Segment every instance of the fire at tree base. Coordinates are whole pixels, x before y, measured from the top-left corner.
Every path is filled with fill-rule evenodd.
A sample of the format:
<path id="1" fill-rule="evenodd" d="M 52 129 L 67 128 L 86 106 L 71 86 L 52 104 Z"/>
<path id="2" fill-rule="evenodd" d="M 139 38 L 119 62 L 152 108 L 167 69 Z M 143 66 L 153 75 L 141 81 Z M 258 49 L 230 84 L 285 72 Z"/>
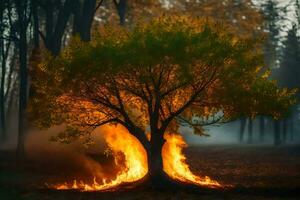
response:
<path id="1" fill-rule="evenodd" d="M 105 177 L 99 177 L 95 175 L 91 183 L 85 183 L 84 181 L 74 178 L 73 182 L 67 182 L 50 185 L 49 188 L 59 190 L 69 190 L 92 191 L 99 191 L 113 189 L 123 184 L 136 182 L 145 178 L 148 172 L 146 151 L 137 139 L 120 126 L 104 126 L 101 130 L 103 136 L 114 157 L 114 163 L 118 168 L 119 170 L 114 178 L 109 180 Z M 169 178 L 182 183 L 190 184 L 194 184 L 202 187 L 215 188 L 223 187 L 220 183 L 207 176 L 200 176 L 193 174 L 190 170 L 182 151 L 187 145 L 182 136 L 178 134 L 166 134 L 165 136 L 166 142 L 163 147 L 162 151 L 163 163 L 163 169 Z M 102 174 L 96 172 L 94 174 Z"/>

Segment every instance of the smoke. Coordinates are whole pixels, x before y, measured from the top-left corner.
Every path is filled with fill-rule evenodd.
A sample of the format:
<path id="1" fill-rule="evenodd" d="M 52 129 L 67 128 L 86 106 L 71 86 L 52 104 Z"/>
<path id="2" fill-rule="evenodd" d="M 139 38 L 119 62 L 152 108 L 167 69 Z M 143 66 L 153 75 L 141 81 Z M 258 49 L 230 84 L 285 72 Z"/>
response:
<path id="1" fill-rule="evenodd" d="M 68 144 L 50 141 L 51 136 L 54 136 L 58 133 L 63 130 L 63 126 L 51 128 L 45 131 L 35 130 L 30 131 L 27 135 L 25 144 L 26 158 L 37 166 L 42 169 L 44 174 L 49 174 L 49 176 L 56 181 L 72 181 L 74 177 L 86 182 L 92 181 L 94 177 L 106 177 L 108 181 L 116 176 L 118 169 L 116 168 L 113 156 L 105 153 L 107 148 L 108 148 L 104 140 L 101 136 L 101 129 L 98 130 L 93 133 L 93 138 L 94 144 L 88 147 L 79 141 Z"/>
<path id="2" fill-rule="evenodd" d="M 186 127 L 180 127 L 179 131 L 184 137 L 188 144 L 192 145 L 205 144 L 235 144 L 239 142 L 238 138 L 238 132 L 239 124 L 236 122 L 232 123 L 218 126 L 208 126 L 204 128 L 205 133 L 209 135 L 207 136 L 202 136 L 196 135 L 194 134 L 193 129 Z"/>
<path id="3" fill-rule="evenodd" d="M 9 151 L 14 151 L 17 145 L 18 134 L 18 115 L 16 110 L 17 108 L 17 106 L 16 106 L 12 108 L 12 112 L 11 114 L 7 120 L 6 134 L 5 138 L 0 140 L 0 150 Z"/>

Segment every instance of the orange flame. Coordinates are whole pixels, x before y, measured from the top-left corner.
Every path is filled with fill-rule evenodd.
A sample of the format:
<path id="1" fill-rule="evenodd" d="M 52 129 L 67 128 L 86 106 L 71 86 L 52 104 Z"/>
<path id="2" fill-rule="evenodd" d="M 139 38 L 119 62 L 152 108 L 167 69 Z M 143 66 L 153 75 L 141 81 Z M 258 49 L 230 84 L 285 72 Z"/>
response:
<path id="1" fill-rule="evenodd" d="M 123 183 L 133 182 L 139 180 L 147 174 L 147 158 L 145 150 L 138 140 L 122 127 L 120 126 L 106 126 L 101 129 L 104 138 L 112 152 L 115 157 L 114 161 L 116 166 L 120 170 L 114 180 L 108 180 L 104 177 L 95 177 L 94 176 L 93 183 L 85 183 L 82 181 L 74 180 L 73 183 L 66 183 L 55 185 L 54 188 L 59 190 L 72 189 L 76 189 L 84 191 L 93 191 L 110 189 L 114 187 Z M 124 158 L 122 159 L 120 158 L 119 152 L 123 152 Z M 96 181 L 100 178 L 102 181 Z M 125 167 L 123 166 L 125 162 Z"/>
<path id="2" fill-rule="evenodd" d="M 85 183 L 82 181 L 74 180 L 73 183 L 66 183 L 54 185 L 54 188 L 59 190 L 74 189 L 84 191 L 90 191 L 105 190 L 113 188 L 123 183 L 134 182 L 144 177 L 148 173 L 147 160 L 147 155 L 145 150 L 138 140 L 133 136 L 124 128 L 120 126 L 105 126 L 102 130 L 103 136 L 115 157 L 114 163 L 120 170 L 113 180 L 108 180 L 104 177 L 95 177 L 92 183 Z M 182 153 L 182 148 L 187 146 L 181 135 L 170 134 L 166 134 L 165 138 L 167 139 L 162 151 L 164 171 L 171 177 L 180 181 L 193 183 L 199 185 L 204 185 L 210 187 L 216 187 L 221 186 L 218 182 L 211 180 L 208 176 L 202 177 L 194 175 L 190 170 L 186 162 L 186 158 Z M 119 158 L 119 152 L 123 152 L 124 156 L 123 160 Z M 98 182 L 99 178 L 102 180 Z"/>
<path id="3" fill-rule="evenodd" d="M 211 179 L 207 176 L 202 177 L 195 175 L 191 172 L 187 163 L 186 162 L 186 157 L 183 155 L 182 150 L 183 148 L 187 147 L 187 145 L 182 136 L 175 134 L 166 134 L 165 136 L 166 142 L 164 146 L 163 147 L 162 153 L 163 157 L 163 167 L 165 172 L 171 177 L 180 181 L 185 182 L 190 182 L 198 185 L 212 187 L 219 187 L 221 186 L 218 182 Z"/>

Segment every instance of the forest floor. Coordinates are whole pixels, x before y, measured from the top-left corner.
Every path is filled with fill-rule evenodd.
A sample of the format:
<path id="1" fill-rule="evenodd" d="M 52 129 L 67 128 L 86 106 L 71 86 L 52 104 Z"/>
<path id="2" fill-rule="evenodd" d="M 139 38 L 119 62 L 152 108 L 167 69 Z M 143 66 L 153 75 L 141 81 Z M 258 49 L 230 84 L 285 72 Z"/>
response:
<path id="1" fill-rule="evenodd" d="M 290 145 L 277 147 L 262 145 L 247 145 L 243 146 L 239 145 L 201 145 L 188 147 L 185 151 L 191 170 L 196 174 L 209 176 L 213 179 L 219 181 L 224 184 L 229 184 L 235 186 L 227 190 L 189 190 L 181 189 L 171 190 L 137 189 L 100 192 L 57 191 L 46 189 L 41 189 L 46 178 L 54 174 L 49 173 L 45 173 L 44 166 L 39 166 L 37 169 L 36 163 L 29 162 L 21 170 L 16 162 L 12 159 L 14 153 L 8 152 L 0 151 L 0 200 L 37 200 L 41 199 L 46 200 L 50 199 L 61 200 L 69 199 L 76 200 L 111 199 L 134 200 L 149 200 L 153 199 L 158 200 L 168 200 L 203 199 L 207 200 L 224 199 L 238 199 L 242 200 L 253 199 L 263 200 L 264 199 L 272 200 L 283 199 L 300 199 L 300 145 Z"/>

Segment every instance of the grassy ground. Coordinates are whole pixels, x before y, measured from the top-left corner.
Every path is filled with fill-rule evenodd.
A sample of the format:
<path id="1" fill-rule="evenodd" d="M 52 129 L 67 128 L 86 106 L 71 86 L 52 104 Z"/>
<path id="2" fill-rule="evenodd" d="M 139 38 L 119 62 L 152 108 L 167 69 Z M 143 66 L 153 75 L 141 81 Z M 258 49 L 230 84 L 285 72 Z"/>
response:
<path id="1" fill-rule="evenodd" d="M 187 199 L 203 199 L 207 200 L 222 199 L 288 199 L 300 199 L 300 146 L 285 146 L 281 147 L 263 146 L 213 145 L 209 146 L 193 146 L 188 148 L 185 152 L 192 170 L 195 174 L 206 175 L 225 184 L 235 185 L 234 188 L 227 190 L 186 189 L 182 188 L 159 190 L 148 188 L 123 189 L 118 191 L 96 192 L 87 192 L 83 193 L 76 191 L 56 191 L 45 189 L 41 189 L 43 183 L 51 177 L 55 177 L 54 171 L 45 170 L 50 166 L 41 166 L 39 164 L 27 161 L 21 169 L 11 158 L 13 154 L 9 152 L 0 152 L 0 200 L 19 199 L 29 200 L 48 199 L 62 200 L 67 199 L 77 200 L 88 199 L 129 199 L 153 199 L 157 200 L 164 199 L 176 200 Z"/>

